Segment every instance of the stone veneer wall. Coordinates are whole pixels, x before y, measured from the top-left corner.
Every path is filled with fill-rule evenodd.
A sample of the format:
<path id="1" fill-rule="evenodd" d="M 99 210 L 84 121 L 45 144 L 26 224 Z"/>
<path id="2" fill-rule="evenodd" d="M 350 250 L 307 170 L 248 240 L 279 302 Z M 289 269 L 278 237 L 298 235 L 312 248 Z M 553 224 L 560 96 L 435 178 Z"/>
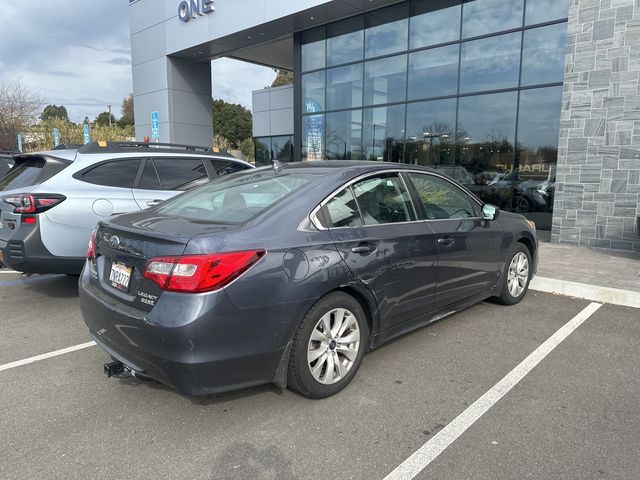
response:
<path id="1" fill-rule="evenodd" d="M 640 252 L 640 238 L 636 226 L 636 216 L 640 214 L 640 0 L 572 0 L 569 14 L 568 39 L 560 129 L 560 138 L 551 242 Z"/>

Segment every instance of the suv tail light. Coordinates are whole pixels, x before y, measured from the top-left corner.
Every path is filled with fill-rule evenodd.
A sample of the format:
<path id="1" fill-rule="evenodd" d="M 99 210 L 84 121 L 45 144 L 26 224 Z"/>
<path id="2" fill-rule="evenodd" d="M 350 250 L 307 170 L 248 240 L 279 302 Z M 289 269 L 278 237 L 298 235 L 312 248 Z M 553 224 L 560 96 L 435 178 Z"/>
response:
<path id="1" fill-rule="evenodd" d="M 255 250 L 199 255 L 160 257 L 153 258 L 148 262 L 144 273 L 144 277 L 153 281 L 162 289 L 168 291 L 191 293 L 209 292 L 219 289 L 227 285 L 247 271 L 265 255 L 265 250 Z"/>
<path id="2" fill-rule="evenodd" d="M 97 254 L 96 247 L 96 230 L 94 229 L 91 233 L 89 240 L 87 254 L 87 258 L 91 259 L 95 259 Z"/>
<path id="3" fill-rule="evenodd" d="M 38 214 L 47 211 L 60 203 L 66 199 L 66 196 L 55 194 L 17 194 L 2 197 L 3 201 L 14 206 L 14 213 L 27 214 Z"/>

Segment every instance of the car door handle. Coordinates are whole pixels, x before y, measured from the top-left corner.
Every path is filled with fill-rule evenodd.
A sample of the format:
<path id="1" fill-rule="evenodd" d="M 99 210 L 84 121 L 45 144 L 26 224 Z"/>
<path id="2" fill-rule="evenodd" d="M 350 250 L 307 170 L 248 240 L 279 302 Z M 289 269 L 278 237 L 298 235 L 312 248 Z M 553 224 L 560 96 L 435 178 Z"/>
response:
<path id="1" fill-rule="evenodd" d="M 437 240 L 438 244 L 445 246 L 451 246 L 455 243 L 455 239 L 447 236 L 447 237 L 440 238 Z"/>
<path id="2" fill-rule="evenodd" d="M 147 202 L 147 206 L 149 207 L 153 207 L 156 206 L 162 202 L 164 200 L 158 199 L 154 200 L 152 200 Z"/>
<path id="3" fill-rule="evenodd" d="M 376 248 L 372 245 L 360 245 L 356 247 L 353 247 L 351 250 L 353 253 L 364 254 L 373 252 Z"/>

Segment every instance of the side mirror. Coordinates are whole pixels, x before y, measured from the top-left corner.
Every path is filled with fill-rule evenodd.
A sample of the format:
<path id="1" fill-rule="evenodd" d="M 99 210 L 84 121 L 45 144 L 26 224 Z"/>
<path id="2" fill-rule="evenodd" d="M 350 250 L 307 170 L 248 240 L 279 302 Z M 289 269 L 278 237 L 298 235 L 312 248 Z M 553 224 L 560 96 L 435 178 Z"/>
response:
<path id="1" fill-rule="evenodd" d="M 498 216 L 500 211 L 499 208 L 493 205 L 489 204 L 485 204 L 482 208 L 482 218 L 485 220 L 490 221 L 495 220 Z"/>

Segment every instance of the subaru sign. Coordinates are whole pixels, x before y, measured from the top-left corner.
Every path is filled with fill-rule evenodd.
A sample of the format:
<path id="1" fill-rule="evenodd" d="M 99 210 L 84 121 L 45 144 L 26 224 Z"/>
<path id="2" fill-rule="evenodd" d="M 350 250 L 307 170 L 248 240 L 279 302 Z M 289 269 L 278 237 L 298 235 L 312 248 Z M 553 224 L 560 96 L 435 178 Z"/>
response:
<path id="1" fill-rule="evenodd" d="M 58 128 L 54 128 L 53 134 L 54 136 L 54 147 L 57 147 L 59 144 L 59 132 Z"/>
<path id="2" fill-rule="evenodd" d="M 151 111 L 151 118 L 152 132 L 151 137 L 156 140 L 160 138 L 159 129 L 159 115 L 157 111 L 153 111 L 152 113 Z"/>
<path id="3" fill-rule="evenodd" d="M 183 22 L 187 22 L 200 16 L 212 13 L 215 9 L 215 0 L 182 0 L 178 6 L 178 18 Z"/>
<path id="4" fill-rule="evenodd" d="M 83 123 L 83 136 L 84 144 L 88 144 L 90 140 L 90 133 L 89 126 L 86 122 L 84 125 Z"/>

